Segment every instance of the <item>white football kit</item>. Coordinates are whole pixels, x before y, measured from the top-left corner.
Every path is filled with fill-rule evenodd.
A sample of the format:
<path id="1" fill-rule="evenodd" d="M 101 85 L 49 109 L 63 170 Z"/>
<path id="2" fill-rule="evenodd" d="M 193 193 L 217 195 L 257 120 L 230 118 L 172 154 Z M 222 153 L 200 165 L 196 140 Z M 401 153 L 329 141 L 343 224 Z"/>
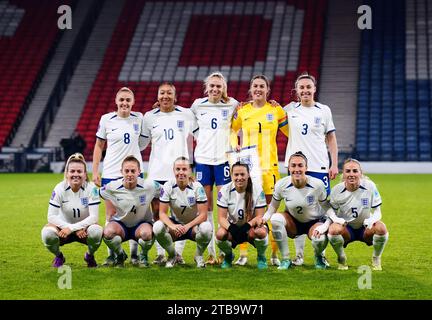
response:
<path id="1" fill-rule="evenodd" d="M 162 186 L 159 201 L 165 203 L 169 203 L 172 218 L 184 225 L 195 219 L 198 215 L 197 203 L 206 203 L 207 199 L 203 186 L 198 181 L 190 182 L 184 190 L 181 190 L 178 186 L 175 179 L 170 179 Z"/>
<path id="2" fill-rule="evenodd" d="M 330 196 L 330 204 L 333 208 L 337 216 L 344 219 L 352 228 L 357 229 L 363 226 L 363 221 L 371 216 L 371 210 L 380 206 L 382 202 L 381 197 L 375 183 L 367 179 L 361 179 L 359 188 L 353 192 L 348 191 L 345 187 L 345 183 L 341 182 L 333 187 Z"/>
<path id="3" fill-rule="evenodd" d="M 62 181 L 56 185 L 49 201 L 48 216 L 48 222 L 55 225 L 61 229 L 68 228 L 73 232 L 84 229 L 93 224 L 98 223 L 99 214 L 98 209 L 100 202 L 98 189 L 93 182 L 84 182 L 83 186 L 75 193 L 72 190 L 67 181 Z"/>
<path id="4" fill-rule="evenodd" d="M 179 106 L 175 106 L 175 110 L 171 112 L 163 112 L 159 109 L 155 109 L 145 113 L 143 120 L 143 137 L 152 142 L 151 150 L 147 177 L 152 180 L 166 181 L 175 177 L 172 170 L 174 161 L 181 156 L 191 159 L 189 152 L 192 148 L 192 139 L 189 147 L 188 138 L 192 136 L 195 129 L 196 131 L 196 123 L 194 115 L 191 110 Z"/>
<path id="5" fill-rule="evenodd" d="M 228 218 L 229 223 L 241 226 L 246 223 L 247 223 L 247 219 L 245 209 L 245 192 L 239 193 L 236 191 L 234 182 L 230 182 L 222 187 L 218 193 L 217 206 L 228 209 Z M 252 207 L 253 213 L 253 218 L 255 215 L 255 209 L 262 208 L 266 208 L 266 202 L 265 195 L 262 188 L 259 184 L 253 183 L 253 193 L 252 198 L 253 203 Z"/>
<path id="6" fill-rule="evenodd" d="M 191 107 L 191 110 L 197 119 L 198 131 L 197 143 L 194 155 L 197 162 L 201 164 L 214 165 L 218 165 L 226 162 L 227 160 L 225 153 L 230 150 L 230 141 L 231 119 L 238 105 L 238 101 L 232 98 L 226 103 L 222 102 L 214 103 L 209 102 L 208 98 L 201 98 L 195 100 Z"/>
<path id="7" fill-rule="evenodd" d="M 327 201 L 327 195 L 324 183 L 319 179 L 310 176 L 306 176 L 307 180 L 306 186 L 300 189 L 296 188 L 292 183 L 291 176 L 287 176 L 276 182 L 275 189 L 273 196 L 274 200 L 279 201 L 284 201 L 286 209 L 297 221 L 304 223 L 314 220 L 319 219 L 324 216 L 324 210 L 321 210 L 320 202 L 323 203 Z"/>
<path id="8" fill-rule="evenodd" d="M 288 167 L 288 161 L 290 156 L 296 152 L 301 151 L 305 155 L 308 160 L 308 171 L 316 172 L 327 173 L 329 169 L 329 158 L 325 139 L 327 134 L 336 130 L 332 118 L 332 114 L 330 108 L 326 105 L 316 102 L 314 106 L 310 107 L 304 107 L 299 103 L 291 103 L 284 107 L 287 115 L 289 130 L 289 137 L 285 157 L 285 167 Z"/>
<path id="9" fill-rule="evenodd" d="M 143 169 L 142 157 L 140 152 L 139 143 L 139 138 L 142 133 L 142 121 L 143 115 L 139 112 L 132 112 L 128 118 L 120 118 L 115 111 L 102 116 L 99 125 L 96 137 L 103 140 L 106 140 L 107 144 L 106 154 L 103 163 L 103 169 L 102 178 L 109 179 L 116 179 L 121 177 L 121 165 L 123 160 L 128 156 L 133 155 L 140 163 L 141 173 Z"/>
<path id="10" fill-rule="evenodd" d="M 158 198 L 160 191 L 160 184 L 149 179 L 138 178 L 138 184 L 134 189 L 130 190 L 125 188 L 123 184 L 123 179 L 119 179 L 111 182 L 100 189 L 100 196 L 104 199 L 110 200 L 116 208 L 116 214 L 111 218 L 115 221 L 120 221 L 127 227 L 133 227 L 142 221 L 152 223 L 153 221 L 153 215 L 151 209 L 151 202 L 154 198 Z"/>

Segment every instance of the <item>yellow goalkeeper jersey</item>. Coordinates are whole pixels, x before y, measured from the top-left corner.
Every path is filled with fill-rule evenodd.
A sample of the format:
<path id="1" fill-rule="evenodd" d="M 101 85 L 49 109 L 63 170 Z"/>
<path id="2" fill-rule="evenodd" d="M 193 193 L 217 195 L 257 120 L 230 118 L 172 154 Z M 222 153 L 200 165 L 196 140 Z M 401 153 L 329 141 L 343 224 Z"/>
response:
<path id="1" fill-rule="evenodd" d="M 242 147 L 257 145 L 261 168 L 263 171 L 272 170 L 278 171 L 278 159 L 276 137 L 279 128 L 288 138 L 288 125 L 286 113 L 281 106 L 274 107 L 268 101 L 262 108 L 254 108 L 251 103 L 246 104 L 235 113 L 231 125 L 232 129 L 231 140 L 231 144 L 233 148 L 237 145 L 237 135 L 240 129 L 242 130 Z"/>

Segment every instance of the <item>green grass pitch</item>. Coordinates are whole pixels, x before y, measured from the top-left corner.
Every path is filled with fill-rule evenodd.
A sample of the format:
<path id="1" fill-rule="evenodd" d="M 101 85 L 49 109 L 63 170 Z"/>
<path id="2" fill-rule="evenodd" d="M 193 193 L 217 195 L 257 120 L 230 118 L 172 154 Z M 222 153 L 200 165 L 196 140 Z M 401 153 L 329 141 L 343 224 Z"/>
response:
<path id="1" fill-rule="evenodd" d="M 431 194 L 432 186 L 432 175 L 369 175 L 377 184 L 383 199 L 383 220 L 389 229 L 390 237 L 382 257 L 383 272 L 372 272 L 371 289 L 360 289 L 358 267 L 370 264 L 372 249 L 359 241 L 349 245 L 346 250 L 350 270 L 338 272 L 334 250 L 327 246 L 327 256 L 333 268 L 327 270 L 314 270 L 313 265 L 312 249 L 309 239 L 306 244 L 305 266 L 292 268 L 282 272 L 271 266 L 265 271 L 257 271 L 256 266 L 256 252 L 253 247 L 249 246 L 249 264 L 244 267 L 235 266 L 230 270 L 221 270 L 219 266 L 208 267 L 202 270 L 196 269 L 193 260 L 195 243 L 187 242 L 184 254 L 187 265 L 168 270 L 157 266 L 142 270 L 128 265 L 123 269 L 107 268 L 87 269 L 83 257 L 86 247 L 76 243 L 64 246 L 62 250 L 72 271 L 72 289 L 59 289 L 58 282 L 62 275 L 51 267 L 52 255 L 43 247 L 40 236 L 41 229 L 46 223 L 48 201 L 55 184 L 63 178 L 59 174 L 0 174 L 0 217 L 1 223 L 0 244 L 0 299 L 217 299 L 417 299 L 432 299 L 432 252 L 430 246 L 432 226 Z M 102 263 L 107 253 L 106 247 L 103 243 L 96 254 L 97 262 Z M 100 208 L 100 224 L 104 221 L 104 204 Z M 155 249 L 150 250 L 150 259 L 155 258 Z M 293 253 L 293 243 L 290 239 L 290 248 Z M 129 252 L 128 245 L 124 244 L 125 250 Z M 270 257 L 270 247 L 266 253 Z"/>

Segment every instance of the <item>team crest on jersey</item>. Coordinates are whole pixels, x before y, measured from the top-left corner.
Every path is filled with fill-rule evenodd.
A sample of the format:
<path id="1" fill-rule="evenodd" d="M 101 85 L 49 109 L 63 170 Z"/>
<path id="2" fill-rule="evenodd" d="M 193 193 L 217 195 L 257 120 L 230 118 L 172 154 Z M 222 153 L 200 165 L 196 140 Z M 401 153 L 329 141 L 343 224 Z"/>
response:
<path id="1" fill-rule="evenodd" d="M 133 124 L 133 128 L 134 128 L 136 134 L 140 133 L 139 132 L 139 124 Z"/>
<path id="2" fill-rule="evenodd" d="M 88 206 L 88 204 L 89 202 L 87 197 L 83 197 L 85 198 L 80 198 L 82 206 L 83 205 L 84 206 Z"/>
<path id="3" fill-rule="evenodd" d="M 189 206 L 190 205 L 194 205 L 195 203 L 195 197 L 193 196 L 189 196 L 191 197 L 187 197 L 188 201 Z"/>
<path id="4" fill-rule="evenodd" d="M 361 200 L 362 206 L 367 207 L 368 207 L 369 201 L 369 199 L 367 198 L 362 198 Z"/>
<path id="5" fill-rule="evenodd" d="M 228 110 L 224 109 L 222 109 L 221 112 L 223 120 L 227 120 L 228 116 Z"/>
<path id="6" fill-rule="evenodd" d="M 201 181 L 202 179 L 202 173 L 203 172 L 200 171 L 196 172 L 196 177 L 198 181 Z"/>
<path id="7" fill-rule="evenodd" d="M 139 196 L 140 205 L 141 203 L 142 205 L 145 204 L 146 198 L 146 196 L 144 195 L 143 195 Z"/>
<path id="8" fill-rule="evenodd" d="M 160 196 L 161 198 L 164 194 L 164 188 L 161 188 L 160 191 Z"/>
<path id="9" fill-rule="evenodd" d="M 308 205 L 312 205 L 314 202 L 314 196 L 307 196 L 307 201 Z"/>
<path id="10" fill-rule="evenodd" d="M 314 120 L 314 125 L 316 126 L 320 126 L 321 122 L 321 117 L 315 117 Z"/>
<path id="11" fill-rule="evenodd" d="M 178 120 L 177 122 L 177 126 L 179 130 L 183 130 L 184 126 L 184 121 L 182 120 Z"/>
<path id="12" fill-rule="evenodd" d="M 53 191 L 51 196 L 50 200 L 53 200 L 54 199 L 56 195 L 55 191 Z"/>
<path id="13" fill-rule="evenodd" d="M 271 113 L 267 113 L 266 116 L 266 118 L 268 122 L 272 122 L 274 119 L 274 115 Z"/>

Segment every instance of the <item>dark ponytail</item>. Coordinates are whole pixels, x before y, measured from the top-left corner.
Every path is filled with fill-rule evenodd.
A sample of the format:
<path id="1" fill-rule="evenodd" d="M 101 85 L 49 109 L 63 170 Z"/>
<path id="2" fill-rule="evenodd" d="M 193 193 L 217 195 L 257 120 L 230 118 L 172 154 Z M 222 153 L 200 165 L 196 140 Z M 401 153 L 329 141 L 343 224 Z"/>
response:
<path id="1" fill-rule="evenodd" d="M 244 208 L 246 215 L 246 221 L 248 221 L 252 218 L 253 214 L 253 185 L 252 180 L 250 176 L 250 172 L 249 167 L 246 163 L 243 163 L 239 161 L 238 161 L 232 165 L 231 170 L 231 174 L 232 174 L 234 167 L 238 166 L 245 167 L 249 175 L 245 192 L 245 208 Z"/>

